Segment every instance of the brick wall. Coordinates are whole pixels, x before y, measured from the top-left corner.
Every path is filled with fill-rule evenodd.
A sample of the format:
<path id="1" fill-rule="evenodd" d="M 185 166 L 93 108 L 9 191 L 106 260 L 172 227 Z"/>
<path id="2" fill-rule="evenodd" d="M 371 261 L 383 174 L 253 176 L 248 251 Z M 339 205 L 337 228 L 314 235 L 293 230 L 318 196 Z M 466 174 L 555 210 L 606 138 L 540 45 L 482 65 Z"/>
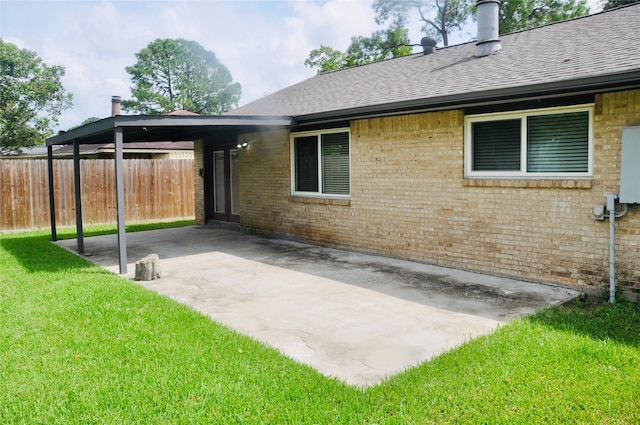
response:
<path id="1" fill-rule="evenodd" d="M 605 203 L 606 193 L 618 193 L 621 129 L 626 125 L 640 125 L 640 90 L 600 95 L 596 97 L 594 128 L 594 177 L 593 181 L 573 180 L 464 180 L 463 111 L 458 110 L 352 121 L 351 127 L 351 197 L 350 201 L 291 198 L 290 193 L 290 152 L 289 133 L 283 130 L 249 135 L 253 141 L 248 150 L 240 151 L 241 226 L 248 231 L 292 237 L 320 244 L 478 271 L 567 284 L 605 286 L 608 281 L 608 222 L 593 220 L 593 205 Z M 620 285 L 640 287 L 640 211 L 631 211 L 617 222 L 617 269 Z"/>
<path id="2" fill-rule="evenodd" d="M 595 115 L 595 125 L 594 131 L 596 160 L 594 174 L 594 189 L 596 196 L 603 197 L 608 193 L 618 193 L 619 188 L 621 139 L 623 127 L 640 125 L 640 90 L 604 94 L 597 97 Z M 616 275 L 619 286 L 640 286 L 640 210 L 631 210 L 622 218 L 616 220 Z M 608 231 L 608 223 L 598 223 L 598 236 L 604 238 L 604 233 Z"/>
<path id="3" fill-rule="evenodd" d="M 295 234 L 291 227 L 296 220 L 292 218 L 296 211 L 289 211 L 290 189 L 289 132 L 285 130 L 279 130 L 248 135 L 246 139 L 253 140 L 247 149 L 239 151 L 240 206 L 241 226 L 247 230 L 258 233 L 271 234 Z"/>

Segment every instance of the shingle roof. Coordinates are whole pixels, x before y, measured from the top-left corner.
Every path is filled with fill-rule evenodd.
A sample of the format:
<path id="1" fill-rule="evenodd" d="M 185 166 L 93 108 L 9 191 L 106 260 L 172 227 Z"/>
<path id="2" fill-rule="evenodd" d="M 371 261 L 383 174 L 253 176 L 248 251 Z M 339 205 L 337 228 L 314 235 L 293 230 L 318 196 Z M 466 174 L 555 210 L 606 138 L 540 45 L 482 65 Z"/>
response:
<path id="1" fill-rule="evenodd" d="M 362 66 L 318 75 L 229 112 L 230 115 L 279 115 L 307 119 L 403 108 L 430 107 L 459 104 L 466 100 L 505 96 L 513 97 L 540 93 L 545 90 L 551 93 L 601 85 L 640 85 L 640 4 L 501 36 L 502 50 L 492 55 L 478 58 L 474 56 L 476 43 L 468 43 L 441 49 L 430 55 L 416 54 Z"/>

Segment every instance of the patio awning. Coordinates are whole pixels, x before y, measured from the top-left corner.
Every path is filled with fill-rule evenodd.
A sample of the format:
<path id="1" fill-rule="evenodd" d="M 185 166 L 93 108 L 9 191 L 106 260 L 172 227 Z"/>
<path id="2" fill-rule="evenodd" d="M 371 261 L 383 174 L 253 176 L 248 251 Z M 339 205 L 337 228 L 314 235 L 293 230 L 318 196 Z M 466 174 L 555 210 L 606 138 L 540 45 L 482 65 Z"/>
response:
<path id="1" fill-rule="evenodd" d="M 108 141 L 113 143 L 115 148 L 114 157 L 116 181 L 116 193 L 119 265 L 120 274 L 127 274 L 126 234 L 125 229 L 124 204 L 123 150 L 123 143 L 142 142 L 191 141 L 219 135 L 230 136 L 264 129 L 287 128 L 295 125 L 295 121 L 292 117 L 246 116 L 210 116 L 176 115 L 132 116 L 115 115 L 56 135 L 46 139 L 48 163 L 48 172 L 50 203 L 51 231 L 53 241 L 57 240 L 55 212 L 53 160 L 53 145 L 73 145 L 74 175 L 74 186 L 76 213 L 77 249 L 79 254 L 84 254 L 84 243 L 82 217 L 81 194 L 80 158 L 79 149 L 80 144 L 98 144 Z"/>
<path id="2" fill-rule="evenodd" d="M 123 129 L 124 142 L 186 141 L 199 139 L 217 131 L 233 131 L 237 132 L 250 131 L 262 128 L 285 127 L 292 126 L 296 122 L 290 117 L 246 116 L 212 116 L 156 115 L 150 116 L 144 115 L 132 116 L 118 115 L 107 118 L 61 133 L 46 139 L 46 146 L 73 144 L 75 142 L 85 144 L 100 143 L 113 140 L 114 129 Z"/>

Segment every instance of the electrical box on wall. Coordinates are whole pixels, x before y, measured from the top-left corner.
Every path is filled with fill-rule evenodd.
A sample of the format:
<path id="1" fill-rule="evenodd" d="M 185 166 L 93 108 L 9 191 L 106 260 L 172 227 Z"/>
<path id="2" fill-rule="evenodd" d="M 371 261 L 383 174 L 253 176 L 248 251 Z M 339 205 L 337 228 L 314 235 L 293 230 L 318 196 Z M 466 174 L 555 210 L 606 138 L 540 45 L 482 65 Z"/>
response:
<path id="1" fill-rule="evenodd" d="M 640 203 L 640 127 L 629 127 L 623 128 L 622 135 L 621 165 L 620 186 L 619 202 L 629 204 Z"/>

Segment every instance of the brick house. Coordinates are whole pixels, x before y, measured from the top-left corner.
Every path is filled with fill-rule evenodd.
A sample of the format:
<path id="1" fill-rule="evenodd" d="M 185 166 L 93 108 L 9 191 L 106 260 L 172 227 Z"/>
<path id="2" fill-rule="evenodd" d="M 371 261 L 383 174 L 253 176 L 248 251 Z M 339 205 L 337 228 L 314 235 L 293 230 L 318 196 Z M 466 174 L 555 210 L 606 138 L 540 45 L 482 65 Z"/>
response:
<path id="1" fill-rule="evenodd" d="M 426 42 L 423 53 L 329 73 L 323 73 L 230 112 L 229 116 L 290 116 L 295 124 L 283 128 L 238 132 L 229 137 L 215 132 L 195 142 L 196 196 L 196 221 L 236 221 L 244 231 L 287 237 L 323 245 L 520 278 L 582 286 L 603 286 L 609 279 L 609 223 L 594 217 L 594 207 L 607 203 L 607 195 L 620 193 L 622 129 L 640 125 L 640 4 L 601 13 L 502 36 L 479 33 L 479 42 L 435 49 Z M 640 211 L 629 201 L 616 207 L 616 271 L 619 286 L 640 287 Z M 640 156 L 631 160 L 640 169 Z"/>
<path id="2" fill-rule="evenodd" d="M 78 162 L 80 145 L 115 141 L 116 197 L 122 199 L 122 153 L 127 143 L 194 140 L 195 210 L 197 223 L 236 223 L 244 231 L 297 239 L 313 243 L 482 272 L 578 286 L 601 287 L 609 281 L 610 258 L 614 257 L 618 286 L 640 288 L 640 144 L 640 4 L 498 37 L 496 0 L 478 1 L 479 41 L 435 50 L 435 43 L 424 40 L 424 52 L 354 68 L 323 73 L 220 116 L 123 116 L 118 114 L 47 139 L 50 165 L 53 146 L 74 144 L 74 160 Z M 121 274 L 127 271 L 123 201 L 118 206 L 118 244 Z M 78 252 L 83 252 L 81 213 L 77 214 Z M 74 186 L 77 206 L 81 201 L 82 179 L 77 175 Z M 615 229 L 615 254 L 610 254 L 611 228 Z M 52 239 L 56 239 L 52 197 Z M 51 164 L 49 186 L 53 193 Z M 608 214 L 614 221 L 601 220 Z"/>

